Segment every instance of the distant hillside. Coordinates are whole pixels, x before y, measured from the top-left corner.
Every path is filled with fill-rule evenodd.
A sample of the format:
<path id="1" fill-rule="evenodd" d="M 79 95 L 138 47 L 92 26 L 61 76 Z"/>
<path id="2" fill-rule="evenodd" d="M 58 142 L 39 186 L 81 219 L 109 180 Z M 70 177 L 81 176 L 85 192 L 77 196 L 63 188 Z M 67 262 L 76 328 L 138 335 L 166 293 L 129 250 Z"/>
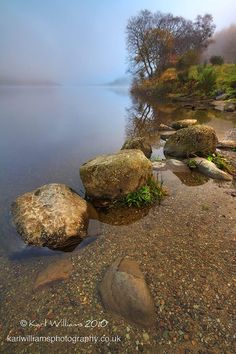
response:
<path id="1" fill-rule="evenodd" d="M 54 86 L 61 85 L 58 83 L 50 80 L 44 79 L 35 79 L 25 80 L 16 78 L 0 77 L 0 85 L 20 86 Z"/>
<path id="2" fill-rule="evenodd" d="M 118 78 L 113 81 L 108 83 L 109 86 L 126 86 L 130 85 L 131 81 L 130 77 L 126 76 L 120 78 Z"/>

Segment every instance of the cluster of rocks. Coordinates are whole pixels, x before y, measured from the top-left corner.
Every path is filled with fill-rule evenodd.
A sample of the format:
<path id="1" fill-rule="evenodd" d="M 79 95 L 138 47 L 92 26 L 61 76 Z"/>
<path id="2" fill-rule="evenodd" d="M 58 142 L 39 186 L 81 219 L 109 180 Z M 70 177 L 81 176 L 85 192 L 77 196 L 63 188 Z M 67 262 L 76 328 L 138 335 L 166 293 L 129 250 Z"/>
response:
<path id="1" fill-rule="evenodd" d="M 214 108 L 215 109 L 222 112 L 235 112 L 236 110 L 236 103 L 234 102 L 227 101 L 223 100 L 224 97 L 219 96 L 219 99 L 217 99 L 211 102 L 211 103 Z"/>
<path id="2" fill-rule="evenodd" d="M 64 248 L 81 242 L 87 235 L 89 219 L 98 219 L 96 211 L 88 200 L 95 206 L 108 206 L 130 193 L 134 192 L 147 183 L 148 179 L 153 176 L 153 169 L 158 171 L 162 168 L 148 159 L 152 153 L 152 148 L 143 137 L 129 138 L 118 153 L 98 156 L 84 163 L 80 168 L 80 174 L 86 193 L 86 201 L 73 190 L 64 184 L 48 184 L 36 189 L 17 198 L 12 206 L 13 221 L 19 233 L 27 244 L 52 248 Z M 213 128 L 198 124 L 196 119 L 187 119 L 173 122 L 170 126 L 160 124 L 161 137 L 165 134 L 164 152 L 167 157 L 188 158 L 193 156 L 195 160 L 195 167 L 204 174 L 212 178 L 231 180 L 232 176 L 225 172 L 218 169 L 214 163 L 202 157 L 215 153 L 217 147 L 231 148 L 236 146 L 235 140 L 226 140 L 219 142 Z M 176 160 L 170 160 L 167 164 L 162 162 L 165 168 L 168 164 L 169 169 L 177 168 Z"/>
<path id="3" fill-rule="evenodd" d="M 89 220 L 98 218 L 97 212 L 88 201 L 92 201 L 93 205 L 100 206 L 109 206 L 115 201 L 121 199 L 129 193 L 137 190 L 147 183 L 148 179 L 152 176 L 152 164 L 140 149 L 136 149 L 137 145 L 147 153 L 148 147 L 143 139 L 137 139 L 132 142 L 130 139 L 116 154 L 102 155 L 86 162 L 80 168 L 80 174 L 86 193 L 86 200 L 79 196 L 76 192 L 66 185 L 54 183 L 42 186 L 17 198 L 12 205 L 12 211 L 13 221 L 19 234 L 21 235 L 26 244 L 37 246 L 46 246 L 53 249 L 64 248 L 80 243 L 87 236 L 88 232 Z M 127 149 L 125 148 L 133 145 L 133 149 Z"/>

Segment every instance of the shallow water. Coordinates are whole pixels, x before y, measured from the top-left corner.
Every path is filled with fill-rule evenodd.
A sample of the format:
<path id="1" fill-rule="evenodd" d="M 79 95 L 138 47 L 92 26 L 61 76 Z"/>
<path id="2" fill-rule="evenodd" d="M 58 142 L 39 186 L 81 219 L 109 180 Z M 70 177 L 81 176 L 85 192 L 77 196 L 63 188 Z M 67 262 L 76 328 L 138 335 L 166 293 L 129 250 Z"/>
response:
<path id="1" fill-rule="evenodd" d="M 79 166 L 87 160 L 99 154 L 112 153 L 119 150 L 127 136 L 147 136 L 153 146 L 153 155 L 163 157 L 162 147 L 164 143 L 159 137 L 158 126 L 161 122 L 167 124 L 174 120 L 189 118 L 196 118 L 201 122 L 212 126 L 216 129 L 218 137 L 222 138 L 226 132 L 234 126 L 233 120 L 234 114 L 225 114 L 215 111 L 197 111 L 187 110 L 172 104 L 154 102 L 150 103 L 142 102 L 130 97 L 127 88 L 89 87 L 66 87 L 0 87 L 0 108 L 1 112 L 0 129 L 0 159 L 1 163 L 0 182 L 0 221 L 1 225 L 0 242 L 1 252 L 10 256 L 22 258 L 25 253 L 27 257 L 32 253 L 28 248 L 25 252 L 25 246 L 11 224 L 10 213 L 10 205 L 16 196 L 50 182 L 66 183 L 82 195 L 83 192 L 79 174 Z M 49 255 L 50 251 L 33 249 L 32 255 Z M 195 184 L 184 182 L 186 178 L 182 176 L 183 183 L 191 185 Z"/>

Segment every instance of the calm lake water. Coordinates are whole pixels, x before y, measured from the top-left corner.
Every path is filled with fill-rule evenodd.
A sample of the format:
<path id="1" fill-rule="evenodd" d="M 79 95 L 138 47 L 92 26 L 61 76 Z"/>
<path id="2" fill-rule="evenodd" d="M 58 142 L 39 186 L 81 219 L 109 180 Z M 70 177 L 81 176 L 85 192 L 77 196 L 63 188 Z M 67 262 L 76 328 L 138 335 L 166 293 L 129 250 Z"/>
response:
<path id="1" fill-rule="evenodd" d="M 136 101 L 129 96 L 128 88 L 108 88 L 98 87 L 0 87 L 0 159 L 1 163 L 0 176 L 0 222 L 1 226 L 0 245 L 2 252 L 9 254 L 25 247 L 23 243 L 11 224 L 10 215 L 10 205 L 16 196 L 47 183 L 55 182 L 67 184 L 82 194 L 83 190 L 80 179 L 79 172 L 80 165 L 87 160 L 99 154 L 112 153 L 120 149 L 126 137 L 133 135 L 139 136 L 143 135 L 147 136 L 153 145 L 155 154 L 162 156 L 162 143 L 159 137 L 158 126 L 161 122 L 166 123 L 179 119 L 197 117 L 199 121 L 214 126 L 219 137 L 223 137 L 226 131 L 234 126 L 232 115 L 209 111 L 198 111 L 184 110 L 174 105 L 154 102 L 153 105 Z"/>

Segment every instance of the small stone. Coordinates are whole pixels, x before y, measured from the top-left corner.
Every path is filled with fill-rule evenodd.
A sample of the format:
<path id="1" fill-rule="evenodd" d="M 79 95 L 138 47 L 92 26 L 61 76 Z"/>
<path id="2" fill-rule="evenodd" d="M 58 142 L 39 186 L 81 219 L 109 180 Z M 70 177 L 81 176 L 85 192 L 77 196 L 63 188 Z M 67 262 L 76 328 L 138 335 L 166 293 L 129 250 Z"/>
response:
<path id="1" fill-rule="evenodd" d="M 150 340 L 149 339 L 149 335 L 145 332 L 144 334 L 143 332 L 143 339 L 146 341 Z"/>

